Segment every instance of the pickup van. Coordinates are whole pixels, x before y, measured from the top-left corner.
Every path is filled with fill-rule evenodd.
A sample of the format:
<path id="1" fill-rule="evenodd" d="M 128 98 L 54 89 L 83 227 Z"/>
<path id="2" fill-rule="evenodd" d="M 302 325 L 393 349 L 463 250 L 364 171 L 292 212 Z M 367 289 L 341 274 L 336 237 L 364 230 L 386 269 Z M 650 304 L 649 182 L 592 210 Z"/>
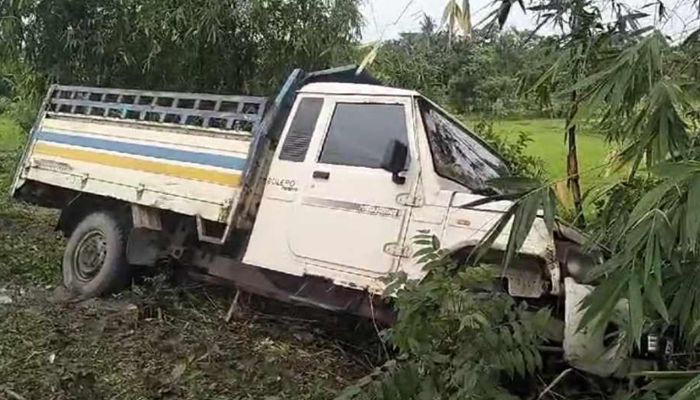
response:
<path id="1" fill-rule="evenodd" d="M 283 301 L 390 321 L 393 313 L 380 298 L 388 275 L 402 270 L 411 279 L 421 279 L 425 273 L 413 257 L 413 236 L 429 230 L 449 253 L 465 255 L 476 246 L 509 206 L 510 202 L 464 207 L 490 193 L 488 180 L 509 174 L 507 163 L 473 132 L 435 103 L 416 92 L 383 86 L 368 74 L 351 67 L 310 73 L 295 69 L 275 98 L 143 91 L 52 85 L 34 126 L 12 186 L 12 196 L 42 206 L 62 209 L 58 227 L 68 238 L 62 267 L 65 286 L 79 299 L 115 292 L 129 283 L 133 268 L 151 266 L 162 260 L 177 260 L 205 279 L 234 282 L 241 289 Z M 502 273 L 506 290 L 515 297 L 557 306 L 564 352 L 571 365 L 602 375 L 612 375 L 626 360 L 604 345 L 602 333 L 578 330 L 579 304 L 591 288 L 582 284 L 582 271 L 595 263 L 580 249 L 581 235 L 562 225 L 552 237 L 542 220 L 537 220 L 512 267 Z M 494 243 L 491 257 L 499 257 L 507 242 L 507 231 Z"/>

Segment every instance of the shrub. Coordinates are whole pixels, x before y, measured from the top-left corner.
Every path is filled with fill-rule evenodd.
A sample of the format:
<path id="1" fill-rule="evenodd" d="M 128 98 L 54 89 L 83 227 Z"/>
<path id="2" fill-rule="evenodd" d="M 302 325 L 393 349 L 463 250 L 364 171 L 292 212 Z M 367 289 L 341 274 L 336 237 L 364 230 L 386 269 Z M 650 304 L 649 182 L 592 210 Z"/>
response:
<path id="1" fill-rule="evenodd" d="M 528 377 L 542 368 L 543 363 L 538 347 L 544 339 L 546 327 L 550 319 L 549 309 L 531 310 L 526 303 L 519 303 L 494 284 L 494 269 L 490 266 L 471 266 L 453 259 L 443 257 L 436 239 L 428 235 L 419 235 L 415 242 L 426 247 L 415 254 L 430 272 L 423 281 L 406 281 L 406 274 L 399 273 L 387 289 L 387 294 L 395 294 L 395 307 L 398 313 L 397 323 L 386 333 L 386 338 L 400 352 L 397 361 L 378 374 L 346 389 L 339 399 L 405 400 L 412 399 L 518 399 L 505 388 L 512 382 Z"/>

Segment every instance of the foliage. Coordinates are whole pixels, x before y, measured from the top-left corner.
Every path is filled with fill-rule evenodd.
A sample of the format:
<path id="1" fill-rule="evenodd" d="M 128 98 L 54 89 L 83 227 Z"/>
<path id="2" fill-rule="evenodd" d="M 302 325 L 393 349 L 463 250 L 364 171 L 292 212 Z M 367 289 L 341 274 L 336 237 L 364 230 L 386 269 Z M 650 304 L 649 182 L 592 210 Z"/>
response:
<path id="1" fill-rule="evenodd" d="M 538 157 L 526 153 L 528 146 L 533 140 L 527 133 L 520 132 L 516 140 L 512 142 L 502 135 L 495 133 L 493 126 L 493 122 L 485 119 L 480 119 L 475 125 L 476 132 L 479 132 L 480 137 L 483 139 L 508 162 L 512 174 L 525 177 L 540 178 L 544 176 L 544 161 Z"/>
<path id="2" fill-rule="evenodd" d="M 670 50 L 661 32 L 654 32 L 633 46 L 623 50 L 612 62 L 603 64 L 600 71 L 580 82 L 575 88 L 582 90 L 585 100 L 585 109 L 589 114 L 595 112 L 609 140 L 620 144 L 624 148 L 619 155 L 619 162 L 623 165 L 632 163 L 631 176 L 635 174 L 643 160 L 648 168 L 666 160 L 669 155 L 683 155 L 690 144 L 684 116 L 692 110 L 689 93 L 683 91 L 678 83 L 664 73 L 664 54 Z"/>
<path id="3" fill-rule="evenodd" d="M 43 85 L 42 80 L 30 66 L 20 60 L 8 58 L 0 61 L 0 104 L 0 115 L 4 114 L 9 118 L 18 122 L 25 131 L 29 130 L 33 122 L 40 104 L 43 93 L 42 89 Z"/>
<path id="4" fill-rule="evenodd" d="M 356 0 L 325 1 L 321 0 L 288 1 L 282 0 L 213 1 L 209 0 L 186 1 L 126 0 L 116 1 L 97 0 L 26 0 L 1 3 L 10 10 L 0 11 L 0 15 L 14 15 L 3 19 L 1 36 L 5 51 L 33 68 L 50 82 L 167 90 L 265 94 L 271 92 L 292 68 L 319 69 L 352 59 L 353 49 L 360 35 L 361 17 Z"/>
<path id="5" fill-rule="evenodd" d="M 637 201 L 652 189 L 659 181 L 651 176 L 638 176 L 633 178 L 595 186 L 586 194 L 586 200 L 591 203 L 594 210 L 589 230 L 592 235 L 591 242 L 603 244 L 607 247 L 616 248 L 619 241 L 623 238 L 624 228 L 629 221 L 630 215 Z"/>
<path id="6" fill-rule="evenodd" d="M 503 259 L 503 269 L 508 268 L 516 253 L 520 250 L 537 219 L 540 210 L 550 236 L 553 236 L 555 225 L 556 208 L 557 202 L 556 194 L 550 186 L 544 186 L 536 179 L 521 177 L 494 178 L 489 183 L 499 194 L 471 202 L 463 207 L 474 207 L 496 201 L 511 200 L 518 200 L 512 203 L 495 225 L 486 233 L 473 253 L 474 260 L 478 261 L 490 250 L 497 239 L 504 233 L 505 229 L 509 227 L 508 238 Z"/>
<path id="7" fill-rule="evenodd" d="M 386 336 L 399 352 L 397 364 L 392 370 L 348 388 L 338 399 L 377 399 L 386 400 L 431 399 L 517 399 L 503 386 L 508 382 L 529 377 L 544 366 L 537 346 L 544 340 L 549 314 L 547 309 L 531 310 L 526 303 L 519 303 L 495 286 L 494 268 L 490 266 L 476 266 L 445 256 L 435 236 L 425 233 L 415 237 L 415 243 L 421 247 L 414 255 L 429 273 L 423 281 L 406 281 L 405 273 L 395 276 L 392 284 L 387 287 L 386 295 L 395 294 L 395 307 L 398 312 L 397 322 Z"/>
<path id="8" fill-rule="evenodd" d="M 56 224 L 57 216 L 55 212 L 41 209 L 12 201 L 8 195 L 10 185 L 17 159 L 17 152 L 13 150 L 4 150 L 0 142 L 0 276 L 4 284 L 17 283 L 24 283 L 45 284 L 54 282 L 63 252 L 63 239 L 60 233 L 54 231 L 50 228 Z M 7 128 L 0 119 L 0 129 Z M 0 132 L 0 141 L 4 140 L 4 132 Z M 15 145 L 8 140 L 8 145 Z"/>
<path id="9" fill-rule="evenodd" d="M 458 113 L 471 112 L 499 117 L 529 114 L 539 115 L 541 110 L 538 104 L 517 95 L 525 76 L 546 70 L 546 63 L 552 48 L 550 39 L 534 36 L 530 33 L 513 31 L 501 32 L 474 31 L 470 40 L 450 43 L 450 35 L 443 31 L 435 31 L 433 22 L 429 19 L 424 22 L 422 31 L 417 33 L 405 33 L 398 39 L 385 42 L 379 48 L 372 66 L 372 72 L 389 85 L 414 89 L 440 103 L 447 104 Z"/>
<path id="10" fill-rule="evenodd" d="M 626 5 L 622 6 L 613 4 L 614 14 L 611 22 L 602 17 L 602 8 L 599 2 L 588 0 L 567 1 L 559 0 L 531 0 L 529 9 L 537 12 L 538 25 L 535 31 L 545 26 L 551 26 L 563 33 L 560 39 L 558 57 L 548 70 L 538 78 L 530 90 L 545 103 L 549 103 L 557 88 L 564 88 L 563 94 L 568 96 L 569 106 L 564 134 L 568 142 L 567 171 L 567 184 L 576 209 L 577 220 L 581 225 L 585 225 L 577 146 L 578 126 L 582 97 L 579 92 L 580 86 L 584 85 L 592 71 L 613 52 L 629 43 L 634 43 L 648 28 L 641 28 L 637 20 L 648 15 L 636 11 Z M 491 25 L 503 26 L 510 14 L 511 0 L 503 0 L 498 10 L 494 12 L 494 20 Z"/>
<path id="11" fill-rule="evenodd" d="M 627 46 L 617 49 L 614 56 L 598 63 L 590 74 L 568 90 L 579 92 L 582 116 L 596 119 L 602 128 L 608 141 L 624 146 L 617 159 L 618 165 L 630 167 L 630 181 L 602 191 L 606 196 L 600 205 L 600 231 L 596 237 L 609 252 L 608 260 L 589 274 L 588 280 L 596 285 L 595 290 L 582 304 L 587 309 L 581 325 L 602 330 L 612 318 L 614 309 L 623 301 L 627 304 L 628 316 L 625 326 L 628 352 L 642 348 L 641 337 L 646 332 L 677 334 L 681 348 L 691 354 L 699 341 L 700 297 L 696 280 L 700 273 L 699 219 L 700 201 L 700 165 L 695 141 L 697 136 L 690 129 L 696 125 L 694 107 L 688 96 L 695 91 L 693 85 L 682 84 L 685 75 L 670 75 L 668 61 L 673 50 L 659 32 L 652 32 Z M 527 213 L 513 216 L 515 226 L 526 226 L 532 217 Z M 509 243 L 520 243 L 517 238 L 526 236 L 529 232 L 513 228 Z M 688 397 L 697 389 L 696 379 L 676 397 Z M 530 201 L 527 190 L 514 207 L 525 208 Z M 637 178 L 642 162 L 650 176 Z M 544 217 L 553 218 L 552 214 L 544 207 Z M 518 246 L 509 247 L 509 253 L 518 250 Z M 684 362 L 678 361 L 677 367 L 685 367 Z"/>
<path id="12" fill-rule="evenodd" d="M 678 323 L 687 344 L 692 332 L 692 319 L 698 315 L 692 300 L 696 292 L 688 286 L 688 276 L 694 276 L 697 262 L 697 217 L 694 197 L 700 186 L 695 188 L 696 171 L 695 152 L 690 150 L 691 140 L 684 117 L 692 107 L 680 85 L 664 72 L 664 56 L 669 50 L 661 33 L 654 32 L 637 43 L 619 52 L 617 57 L 602 65 L 599 72 L 593 74 L 578 85 L 584 99 L 584 109 L 590 114 L 597 114 L 609 140 L 625 146 L 618 159 L 621 165 L 631 164 L 631 177 L 635 176 L 640 163 L 644 161 L 658 183 L 642 196 L 633 200 L 634 207 L 627 217 L 622 209 L 610 208 L 609 213 L 618 212 L 619 218 L 609 221 L 602 236 L 613 239 L 607 243 L 613 253 L 612 258 L 589 278 L 594 279 L 606 276 L 605 280 L 585 303 L 588 309 L 584 323 L 597 319 L 601 325 L 607 321 L 615 304 L 622 299 L 628 299 L 630 306 L 628 336 L 631 340 L 630 347 L 639 347 L 641 334 L 651 326 Z M 677 162 L 668 162 L 669 158 L 675 158 Z"/>
<path id="13" fill-rule="evenodd" d="M 457 26 L 467 41 L 472 36 L 472 24 L 469 0 L 463 0 L 461 7 L 456 0 L 449 0 L 445 8 L 443 15 L 443 24 L 447 24 L 447 32 L 451 43 Z"/>
<path id="14" fill-rule="evenodd" d="M 687 344 L 693 346 L 697 334 L 694 330 L 696 322 L 700 317 L 700 301 L 694 280 L 700 271 L 697 255 L 700 248 L 698 244 L 698 205 L 700 201 L 700 168 L 695 160 L 686 162 L 658 164 L 653 170 L 661 182 L 638 201 L 626 221 L 620 220 L 609 228 L 622 233 L 620 241 L 612 242 L 616 255 L 589 277 L 593 279 L 609 274 L 609 279 L 597 288 L 593 295 L 586 303 L 589 307 L 585 320 L 590 321 L 597 315 L 607 318 L 610 303 L 625 298 L 630 299 L 630 333 L 639 347 L 639 338 L 645 327 L 645 322 L 659 319 L 668 324 L 673 321 L 679 324 L 681 336 Z"/>

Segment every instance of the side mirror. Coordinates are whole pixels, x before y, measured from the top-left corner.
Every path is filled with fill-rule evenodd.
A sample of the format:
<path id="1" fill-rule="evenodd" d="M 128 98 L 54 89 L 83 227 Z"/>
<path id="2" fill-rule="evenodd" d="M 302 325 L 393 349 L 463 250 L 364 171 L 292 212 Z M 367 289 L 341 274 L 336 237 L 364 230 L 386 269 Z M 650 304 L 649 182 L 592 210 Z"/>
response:
<path id="1" fill-rule="evenodd" d="M 397 140 L 392 140 L 388 146 L 382 164 L 382 169 L 392 173 L 392 181 L 397 184 L 401 185 L 405 183 L 406 179 L 398 174 L 405 170 L 408 157 L 408 149 L 407 145 Z"/>

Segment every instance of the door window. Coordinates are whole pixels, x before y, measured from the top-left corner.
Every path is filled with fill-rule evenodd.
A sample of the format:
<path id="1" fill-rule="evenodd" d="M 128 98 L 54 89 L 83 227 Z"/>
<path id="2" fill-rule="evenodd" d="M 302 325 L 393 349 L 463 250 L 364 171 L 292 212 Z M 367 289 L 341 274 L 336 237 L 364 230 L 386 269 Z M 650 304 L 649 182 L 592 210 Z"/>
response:
<path id="1" fill-rule="evenodd" d="M 393 104 L 363 103 L 338 103 L 334 113 L 320 158 L 320 163 L 339 165 L 373 168 L 380 168 L 390 143 L 395 139 L 408 146 L 408 139 L 405 109 L 403 105 Z"/>

